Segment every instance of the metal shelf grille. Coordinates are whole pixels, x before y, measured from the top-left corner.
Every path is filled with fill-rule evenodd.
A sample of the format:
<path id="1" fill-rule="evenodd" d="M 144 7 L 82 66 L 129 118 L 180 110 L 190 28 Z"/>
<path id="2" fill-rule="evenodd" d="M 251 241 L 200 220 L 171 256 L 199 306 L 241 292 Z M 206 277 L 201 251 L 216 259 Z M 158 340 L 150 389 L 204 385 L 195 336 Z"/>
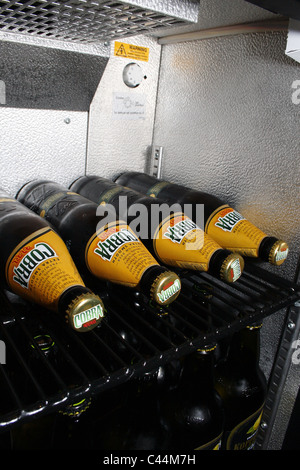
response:
<path id="1" fill-rule="evenodd" d="M 107 311 L 105 319 L 101 326 L 85 334 L 77 334 L 67 326 L 59 316 L 33 305 L 29 305 L 11 294 L 2 293 L 0 311 L 0 339 L 6 345 L 6 362 L 0 365 L 0 387 L 1 391 L 0 412 L 0 432 L 22 421 L 31 420 L 34 415 L 42 415 L 64 407 L 79 398 L 90 397 L 115 386 L 124 383 L 132 377 L 143 374 L 173 359 L 181 357 L 205 343 L 218 342 L 252 322 L 262 321 L 267 316 L 283 308 L 293 305 L 300 297 L 300 286 L 276 276 L 255 265 L 249 264 L 240 279 L 232 285 L 224 284 L 206 273 L 182 272 L 182 291 L 178 299 L 165 309 L 154 306 L 141 294 L 121 287 L 103 284 L 97 291 L 104 301 Z M 35 336 L 46 333 L 50 335 L 55 345 L 55 355 L 49 356 L 37 347 Z M 213 295 L 208 301 L 199 289 L 205 283 L 213 287 Z M 95 291 L 95 287 L 93 279 L 89 285 Z"/>
<path id="2" fill-rule="evenodd" d="M 138 2 L 135 6 L 133 2 L 107 1 L 65 0 L 52 2 L 44 0 L 13 1 L 3 0 L 0 4 L 0 30 L 13 33 L 31 35 L 41 38 L 53 39 L 88 44 L 136 35 L 150 33 L 161 28 L 187 24 L 189 20 L 159 12 L 154 9 L 143 8 L 143 2 Z M 186 7 L 187 1 L 184 1 L 182 8 Z"/>

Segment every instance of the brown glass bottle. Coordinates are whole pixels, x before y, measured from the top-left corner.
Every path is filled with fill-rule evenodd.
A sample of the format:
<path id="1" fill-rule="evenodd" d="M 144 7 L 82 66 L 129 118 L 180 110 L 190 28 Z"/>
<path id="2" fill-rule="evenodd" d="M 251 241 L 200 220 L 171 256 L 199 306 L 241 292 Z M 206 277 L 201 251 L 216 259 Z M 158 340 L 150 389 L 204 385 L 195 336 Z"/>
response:
<path id="1" fill-rule="evenodd" d="M 225 412 L 225 425 L 222 446 L 222 450 L 249 450 L 254 447 L 257 434 L 259 427 L 266 394 L 266 380 L 262 371 L 259 366 L 260 336 L 260 325 L 253 324 L 234 334 L 230 343 L 228 353 L 226 359 L 218 363 L 215 370 L 216 382 L 216 388 L 222 399 Z"/>
<path id="2" fill-rule="evenodd" d="M 81 449 L 85 448 L 86 442 L 90 442 L 87 430 L 82 426 L 86 421 L 86 415 L 91 403 L 91 398 L 79 398 L 58 411 L 49 404 L 43 413 L 23 422 L 12 428 L 11 432 L 12 446 L 13 450 L 29 450 L 62 449 L 67 450 L 71 448 L 78 448 L 79 442 L 78 438 L 79 431 L 81 435 Z M 52 386 L 52 374 L 41 359 L 43 355 L 54 369 L 63 379 L 67 384 L 70 373 L 70 365 L 49 333 L 41 328 L 32 338 L 26 352 L 26 359 L 28 359 L 28 366 L 31 374 L 38 379 L 39 384 L 43 390 L 47 391 L 48 396 L 51 396 Z M 24 404 L 24 394 L 28 395 L 32 401 L 32 388 L 25 383 L 23 388 L 22 401 Z M 32 328 L 31 324 L 26 327 Z"/>
<path id="3" fill-rule="evenodd" d="M 167 449 L 175 451 L 179 449 L 192 450 L 219 450 L 224 426 L 224 414 L 222 402 L 214 387 L 214 355 L 215 345 L 210 345 L 199 349 L 189 354 L 184 358 L 183 367 L 179 381 L 178 386 L 166 395 L 161 395 L 159 400 L 161 420 L 169 436 Z"/>
<path id="4" fill-rule="evenodd" d="M 93 176 L 82 176 L 71 185 L 70 189 L 101 205 L 109 205 L 115 209 L 120 218 L 125 218 L 130 226 L 137 227 L 139 222 L 140 230 L 139 236 L 150 252 L 154 254 L 163 264 L 179 268 L 205 271 L 228 282 L 234 282 L 240 277 L 244 264 L 241 256 L 221 248 L 218 244 L 201 230 L 182 210 L 175 207 L 171 208 L 162 203 L 159 199 L 154 201 L 151 197 L 146 196 L 114 183 L 104 178 Z M 141 215 L 137 216 L 139 210 Z"/>
<path id="5" fill-rule="evenodd" d="M 54 182 L 41 180 L 28 183 L 20 189 L 17 196 L 18 200 L 52 224 L 65 242 L 80 272 L 85 273 L 89 272 L 100 279 L 140 290 L 159 304 L 166 305 L 175 300 L 180 293 L 181 285 L 179 277 L 168 269 L 159 265 L 131 229 L 121 220 L 113 216 L 108 224 L 106 216 L 97 216 L 97 204 L 73 192 Z"/>
<path id="6" fill-rule="evenodd" d="M 126 401 L 123 407 L 112 414 L 103 429 L 103 435 L 100 439 L 101 450 L 140 451 L 144 450 L 157 452 L 166 449 L 166 445 L 168 438 L 167 431 L 161 423 L 158 406 L 158 371 L 154 370 L 147 373 L 140 377 L 134 377 L 127 383 L 126 396 Z"/>
<path id="7" fill-rule="evenodd" d="M 54 417 L 54 421 L 51 438 L 52 442 L 52 448 L 56 450 L 79 450 L 77 449 L 86 450 L 92 448 L 92 436 L 90 430 L 90 426 L 91 416 L 94 410 L 92 409 L 93 401 L 90 397 L 83 397 L 85 398 L 80 398 L 56 413 Z"/>
<path id="8" fill-rule="evenodd" d="M 4 192 L 0 190 L 0 255 L 1 261 L 0 278 L 2 285 L 22 298 L 38 304 L 48 309 L 61 313 L 72 328 L 79 332 L 86 332 L 98 325 L 104 316 L 104 307 L 100 298 L 94 294 L 85 285 L 75 265 L 65 244 L 59 235 L 51 228 L 47 222 L 35 214 L 22 204 Z"/>
<path id="9" fill-rule="evenodd" d="M 171 203 L 177 202 L 183 206 L 190 205 L 191 213 L 191 218 L 195 221 L 196 215 L 197 205 L 204 205 L 204 216 L 205 232 L 213 238 L 223 247 L 239 253 L 243 256 L 259 258 L 274 265 L 281 265 L 285 260 L 288 254 L 288 248 L 287 243 L 274 237 L 269 236 L 256 227 L 235 210 L 217 197 L 204 192 L 193 190 L 181 185 L 162 180 L 143 173 L 133 172 L 127 172 L 116 178 L 116 182 L 121 185 L 126 186 L 143 194 L 153 197 L 158 197 L 162 200 Z"/>

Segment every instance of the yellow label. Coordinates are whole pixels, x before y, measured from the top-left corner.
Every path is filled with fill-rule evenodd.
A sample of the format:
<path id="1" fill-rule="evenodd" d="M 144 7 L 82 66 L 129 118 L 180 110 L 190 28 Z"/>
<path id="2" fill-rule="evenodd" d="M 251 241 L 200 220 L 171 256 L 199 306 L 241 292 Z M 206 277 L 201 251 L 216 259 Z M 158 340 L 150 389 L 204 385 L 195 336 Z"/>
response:
<path id="1" fill-rule="evenodd" d="M 34 302 L 42 305 L 52 310 L 56 310 L 59 299 L 63 292 L 70 287 L 74 285 L 78 285 L 85 286 L 71 257 L 62 239 L 52 229 L 44 228 L 35 232 L 20 243 L 14 250 L 7 261 L 5 270 L 7 283 L 14 292 L 22 297 Z"/>
<path id="2" fill-rule="evenodd" d="M 219 208 L 211 215 L 206 224 L 205 228 L 205 232 L 213 238 L 222 247 L 238 253 L 245 256 L 257 256 L 259 247 L 261 242 L 267 235 L 246 219 L 236 211 L 225 204 Z"/>
<path id="3" fill-rule="evenodd" d="M 133 59 L 136 60 L 144 61 L 148 62 L 149 58 L 149 48 L 121 42 L 115 41 L 114 48 L 114 55 L 116 56 Z"/>
<path id="4" fill-rule="evenodd" d="M 201 446 L 194 449 L 195 450 L 220 450 L 221 446 L 222 436 L 222 432 L 221 434 L 214 439 L 213 439 L 209 442 Z"/>
<path id="5" fill-rule="evenodd" d="M 226 441 L 226 450 L 250 450 L 254 447 L 256 439 L 262 416 L 262 407 L 246 419 L 237 425 L 229 434 Z"/>
<path id="6" fill-rule="evenodd" d="M 178 267 L 198 270 L 207 271 L 210 259 L 213 253 L 221 247 L 218 244 L 200 229 L 189 217 L 182 213 L 178 213 L 166 218 L 159 226 L 155 233 L 153 242 L 156 255 L 165 264 Z"/>
<path id="7" fill-rule="evenodd" d="M 120 221 L 108 224 L 92 236 L 87 245 L 85 255 L 87 265 L 90 271 L 96 276 L 100 278 L 109 280 L 112 282 L 132 287 L 136 287 L 140 281 L 144 271 L 150 267 L 158 264 L 133 231 L 124 223 Z"/>

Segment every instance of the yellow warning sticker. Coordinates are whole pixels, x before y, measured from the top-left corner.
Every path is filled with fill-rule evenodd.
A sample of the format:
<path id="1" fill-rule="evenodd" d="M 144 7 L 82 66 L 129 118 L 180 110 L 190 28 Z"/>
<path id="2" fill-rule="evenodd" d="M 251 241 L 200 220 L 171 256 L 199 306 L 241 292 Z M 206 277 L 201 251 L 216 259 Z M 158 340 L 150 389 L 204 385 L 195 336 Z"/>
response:
<path id="1" fill-rule="evenodd" d="M 114 55 L 117 56 L 136 60 L 145 61 L 147 62 L 149 59 L 149 48 L 121 42 L 115 41 L 114 50 Z"/>

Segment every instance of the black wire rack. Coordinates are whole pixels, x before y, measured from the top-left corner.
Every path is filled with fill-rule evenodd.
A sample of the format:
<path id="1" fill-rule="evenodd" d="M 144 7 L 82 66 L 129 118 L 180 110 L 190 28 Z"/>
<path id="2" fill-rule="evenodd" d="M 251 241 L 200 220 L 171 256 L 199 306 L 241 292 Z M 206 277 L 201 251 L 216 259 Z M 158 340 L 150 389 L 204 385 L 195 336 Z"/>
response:
<path id="1" fill-rule="evenodd" d="M 295 303 L 300 297 L 300 286 L 275 275 L 257 265 L 247 264 L 243 274 L 235 284 L 227 284 L 205 273 L 181 272 L 182 289 L 180 297 L 168 307 L 162 308 L 154 305 L 140 293 L 118 286 L 104 283 L 88 285 L 102 297 L 106 310 L 106 315 L 100 326 L 86 333 L 77 333 L 65 324 L 64 320 L 57 315 L 34 305 L 28 304 L 12 294 L 2 290 L 0 298 L 0 343 L 6 359 L 0 366 L 0 432 L 20 423 L 65 407 L 78 399 L 92 396 L 126 382 L 132 377 L 141 375 L 174 359 L 182 357 L 198 347 L 211 342 L 217 343 L 249 324 L 259 322 L 268 316 Z M 52 347 L 51 353 L 38 344 L 39 335 L 50 335 Z M 213 295 L 208 296 L 205 287 L 210 286 Z"/>

